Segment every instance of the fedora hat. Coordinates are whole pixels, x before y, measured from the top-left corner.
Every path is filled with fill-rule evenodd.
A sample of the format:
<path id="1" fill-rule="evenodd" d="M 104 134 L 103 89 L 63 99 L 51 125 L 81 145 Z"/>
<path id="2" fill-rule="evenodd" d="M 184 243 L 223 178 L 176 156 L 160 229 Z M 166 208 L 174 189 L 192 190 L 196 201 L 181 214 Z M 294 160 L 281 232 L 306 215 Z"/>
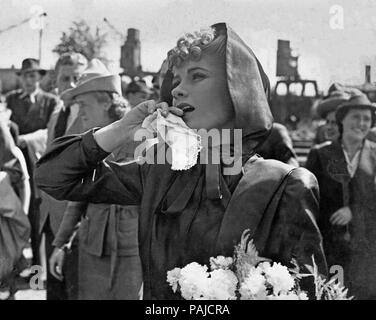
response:
<path id="1" fill-rule="evenodd" d="M 341 104 L 345 102 L 350 99 L 350 94 L 347 92 L 340 90 L 332 90 L 334 91 L 329 91 L 329 95 L 322 100 L 321 101 L 318 105 L 316 111 L 319 116 L 324 119 L 325 119 L 328 114 L 328 113 L 336 111 L 337 107 Z"/>
<path id="2" fill-rule="evenodd" d="M 366 95 L 365 94 L 356 92 L 356 93 L 352 95 L 349 99 L 338 106 L 336 112 L 336 118 L 337 122 L 341 122 L 344 118 L 349 110 L 352 109 L 368 109 L 371 111 L 373 120 L 375 117 L 376 105 L 370 101 Z"/>
<path id="3" fill-rule="evenodd" d="M 97 91 L 103 91 L 117 93 L 121 96 L 121 80 L 120 76 L 115 74 L 111 74 L 105 66 L 100 60 L 96 59 L 92 59 L 88 64 L 88 66 L 79 79 L 75 87 L 62 92 L 61 97 L 64 100 L 70 100 L 78 95 L 90 92 Z"/>
<path id="4" fill-rule="evenodd" d="M 25 74 L 25 73 L 37 71 L 42 76 L 44 76 L 46 74 L 46 70 L 41 68 L 40 67 L 39 60 L 32 58 L 27 58 L 22 61 L 22 65 L 20 71 L 17 71 L 16 74 L 18 75 Z"/>

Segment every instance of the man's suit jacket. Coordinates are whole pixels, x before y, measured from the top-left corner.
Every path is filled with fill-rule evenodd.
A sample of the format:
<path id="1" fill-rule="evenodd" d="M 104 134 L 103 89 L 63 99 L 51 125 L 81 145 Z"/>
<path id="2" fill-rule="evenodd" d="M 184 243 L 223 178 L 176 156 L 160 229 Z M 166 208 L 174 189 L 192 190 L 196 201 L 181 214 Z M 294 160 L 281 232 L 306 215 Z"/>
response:
<path id="1" fill-rule="evenodd" d="M 57 106 L 57 97 L 40 89 L 36 93 L 34 102 L 32 102 L 29 96 L 21 89 L 9 93 L 6 98 L 8 108 L 12 111 L 11 120 L 15 122 L 18 125 L 20 134 L 26 134 L 31 133 L 40 129 L 46 129 L 52 113 L 53 113 Z"/>

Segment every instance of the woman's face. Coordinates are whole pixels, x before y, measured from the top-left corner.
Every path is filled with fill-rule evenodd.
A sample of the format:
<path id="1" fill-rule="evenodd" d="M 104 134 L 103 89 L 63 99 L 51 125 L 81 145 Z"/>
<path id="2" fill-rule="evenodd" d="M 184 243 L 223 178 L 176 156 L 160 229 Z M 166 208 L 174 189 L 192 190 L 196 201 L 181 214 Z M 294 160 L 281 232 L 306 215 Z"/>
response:
<path id="1" fill-rule="evenodd" d="M 72 66 L 74 65 L 63 65 L 59 67 L 58 73 L 56 79 L 56 84 L 59 94 L 60 94 L 66 90 L 75 87 L 76 84 L 84 69 L 84 67 L 80 65 Z"/>
<path id="2" fill-rule="evenodd" d="M 370 130 L 372 122 L 372 118 L 371 111 L 366 109 L 362 110 L 363 109 L 350 109 L 342 121 L 343 129 L 343 136 L 350 138 L 353 140 L 363 140 L 368 134 Z"/>
<path id="3" fill-rule="evenodd" d="M 88 130 L 95 127 L 103 127 L 111 123 L 110 119 L 108 115 L 108 106 L 106 102 L 98 102 L 98 101 L 94 93 L 87 93 L 79 95 L 75 98 L 75 102 L 79 105 L 80 109 L 79 115 L 81 118 L 84 126 L 84 130 Z"/>
<path id="4" fill-rule="evenodd" d="M 173 72 L 174 73 L 172 94 L 173 98 L 173 106 L 181 108 L 184 112 L 183 119 L 190 128 L 196 129 L 229 128 L 233 128 L 234 112 L 231 99 L 227 87 L 227 77 L 224 64 L 214 58 L 208 56 L 203 53 L 202 58 L 198 61 L 185 60 L 179 67 L 174 67 Z"/>
<path id="5" fill-rule="evenodd" d="M 331 111 L 333 112 L 329 112 L 326 117 L 325 132 L 325 138 L 332 141 L 337 139 L 339 136 L 339 132 L 335 116 L 335 111 Z"/>

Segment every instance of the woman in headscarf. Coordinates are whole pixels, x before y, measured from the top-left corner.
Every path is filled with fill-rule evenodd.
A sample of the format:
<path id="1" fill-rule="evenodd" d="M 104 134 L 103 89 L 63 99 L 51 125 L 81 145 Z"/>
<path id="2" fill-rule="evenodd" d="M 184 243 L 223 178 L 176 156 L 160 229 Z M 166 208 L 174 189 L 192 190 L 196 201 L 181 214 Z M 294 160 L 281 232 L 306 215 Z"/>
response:
<path id="1" fill-rule="evenodd" d="M 337 140 L 325 143 L 314 147 L 308 157 L 306 168 L 315 174 L 318 180 L 320 188 L 320 217 L 318 221 L 323 237 L 324 248 L 329 266 L 342 266 L 344 273 L 345 286 L 349 288 L 349 294 L 358 299 L 376 299 L 376 280 L 374 272 L 376 268 L 376 190 L 375 186 L 376 166 L 376 144 L 366 139 L 368 133 L 375 122 L 375 112 L 376 108 L 365 95 L 359 92 L 346 101 L 339 105 L 335 114 L 340 136 Z"/>
<path id="2" fill-rule="evenodd" d="M 313 254 L 322 273 L 326 274 L 326 264 L 321 245 L 321 238 L 315 220 L 318 210 L 318 193 L 317 182 L 313 175 L 303 168 L 295 168 L 277 161 L 252 157 L 255 146 L 266 138 L 272 125 L 272 118 L 266 98 L 268 79 L 254 54 L 231 28 L 222 22 L 207 30 L 186 35 L 169 54 L 169 70 L 166 75 L 161 90 L 163 103 L 157 104 L 153 101 L 144 102 L 130 111 L 125 118 L 99 130 L 93 130 L 82 135 L 67 137 L 58 140 L 38 164 L 36 179 L 40 188 L 56 198 L 125 204 L 142 204 L 139 220 L 139 238 L 144 280 L 144 299 L 176 299 L 166 280 L 167 271 L 194 261 L 207 264 L 210 256 L 223 255 L 231 256 L 244 230 L 248 228 L 260 255 L 288 264 L 295 258 L 300 265 L 311 264 Z M 233 163 L 241 161 L 239 170 L 226 170 L 231 164 L 225 154 L 225 136 L 220 145 L 222 162 L 198 163 L 186 171 L 173 171 L 170 164 L 119 164 L 101 161 L 120 144 L 133 142 L 135 132 L 139 133 L 144 119 L 157 110 L 167 117 L 170 112 L 182 117 L 187 126 L 193 129 L 227 131 L 236 137 L 235 129 L 241 129 L 241 154 L 236 158 L 239 141 L 233 140 L 228 142 L 234 151 Z M 217 146 L 209 145 L 208 149 L 214 150 Z"/>

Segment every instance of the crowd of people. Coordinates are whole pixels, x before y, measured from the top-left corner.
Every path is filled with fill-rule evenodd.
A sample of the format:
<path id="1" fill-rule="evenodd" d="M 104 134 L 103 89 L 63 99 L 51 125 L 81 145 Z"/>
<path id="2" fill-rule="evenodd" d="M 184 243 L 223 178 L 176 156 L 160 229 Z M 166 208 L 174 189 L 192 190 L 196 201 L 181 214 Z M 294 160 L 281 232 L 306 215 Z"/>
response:
<path id="1" fill-rule="evenodd" d="M 228 25 L 221 23 L 194 33 L 187 33 L 168 54 L 151 88 L 140 78 L 126 84 L 97 58 L 89 61 L 79 53 L 67 53 L 60 56 L 55 67 L 55 90 L 47 94 L 38 85 L 45 72 L 36 59 L 28 58 L 23 61 L 19 74 L 23 88 L 7 93 L 0 110 L 0 299 L 13 299 L 17 289 L 16 278 L 31 265 L 41 265 L 45 259 L 47 300 L 108 299 L 177 299 L 166 280 L 167 271 L 194 261 L 207 265 L 211 256 L 221 255 L 230 256 L 244 229 L 250 229 L 252 239 L 261 256 L 288 264 L 294 259 L 302 266 L 312 263 L 313 255 L 322 275 L 329 276 L 332 265 L 343 268 L 344 284 L 355 299 L 376 299 L 376 147 L 374 130 L 376 106 L 361 91 L 336 84 L 332 85 L 317 107 L 317 114 L 326 122 L 318 130 L 306 164 L 300 168 L 289 132 L 283 124 L 273 123 L 269 105 L 270 84 L 265 72 L 253 52 Z M 238 157 L 243 169 L 234 174 L 225 173 L 228 163 L 198 163 L 188 170 L 173 171 L 170 164 L 140 164 L 133 161 L 135 150 L 140 142 L 134 140 L 135 132 L 144 128 L 146 117 L 158 114 L 168 118 L 170 114 L 181 117 L 190 129 L 242 130 L 241 153 Z M 23 255 L 24 247 L 32 247 L 32 261 L 28 262 Z M 225 157 L 225 141 L 221 138 L 219 147 L 221 156 Z M 229 144 L 234 149 L 235 142 L 232 134 Z M 209 145 L 208 150 L 219 146 Z"/>

